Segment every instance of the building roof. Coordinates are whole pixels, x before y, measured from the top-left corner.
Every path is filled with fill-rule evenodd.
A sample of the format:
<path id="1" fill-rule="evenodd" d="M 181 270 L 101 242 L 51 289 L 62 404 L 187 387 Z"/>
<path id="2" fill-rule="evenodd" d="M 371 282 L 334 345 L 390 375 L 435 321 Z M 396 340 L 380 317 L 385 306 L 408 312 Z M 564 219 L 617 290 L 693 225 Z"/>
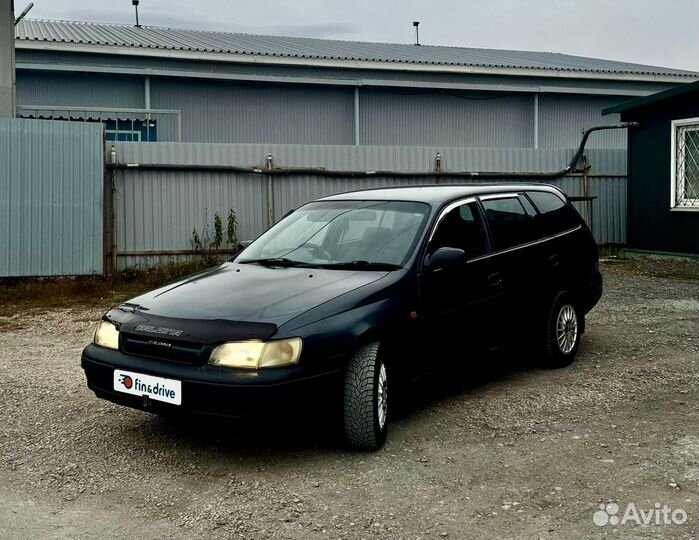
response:
<path id="1" fill-rule="evenodd" d="M 226 55 L 237 58 L 264 59 L 281 63 L 312 63 L 316 61 L 331 61 L 336 65 L 351 67 L 382 67 L 392 64 L 403 70 L 431 67 L 436 70 L 449 67 L 465 72 L 485 70 L 490 71 L 509 70 L 552 75 L 567 71 L 571 77 L 587 74 L 605 75 L 611 78 L 627 75 L 642 76 L 646 78 L 698 78 L 699 73 L 681 70 L 547 52 L 519 51 L 404 44 L 357 42 L 295 37 L 269 36 L 144 26 L 140 27 L 112 24 L 24 19 L 16 27 L 17 46 L 21 48 L 59 48 L 63 50 L 83 50 L 145 56 L 162 55 L 192 58 L 192 52 L 207 55 Z"/>
<path id="2" fill-rule="evenodd" d="M 693 92 L 699 92 L 699 81 L 675 87 L 646 96 L 626 101 L 614 106 L 606 107 L 602 112 L 603 115 L 626 112 L 663 101 L 671 98 L 676 97 Z"/>

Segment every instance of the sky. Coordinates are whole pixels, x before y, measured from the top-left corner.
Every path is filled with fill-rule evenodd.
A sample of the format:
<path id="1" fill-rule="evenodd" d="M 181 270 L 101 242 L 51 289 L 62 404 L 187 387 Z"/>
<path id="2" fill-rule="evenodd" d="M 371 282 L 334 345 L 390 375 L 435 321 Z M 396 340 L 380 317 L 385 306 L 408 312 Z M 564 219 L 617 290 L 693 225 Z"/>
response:
<path id="1" fill-rule="evenodd" d="M 414 37 L 413 20 L 419 20 L 421 44 L 556 52 L 699 71 L 699 0 L 342 0 L 253 0 L 141 0 L 139 10 L 141 24 L 195 29 L 375 42 L 413 43 Z M 29 17 L 132 24 L 135 19 L 131 0 L 33 0 L 35 5 Z M 16 15 L 28 4 L 28 0 L 15 0 Z"/>

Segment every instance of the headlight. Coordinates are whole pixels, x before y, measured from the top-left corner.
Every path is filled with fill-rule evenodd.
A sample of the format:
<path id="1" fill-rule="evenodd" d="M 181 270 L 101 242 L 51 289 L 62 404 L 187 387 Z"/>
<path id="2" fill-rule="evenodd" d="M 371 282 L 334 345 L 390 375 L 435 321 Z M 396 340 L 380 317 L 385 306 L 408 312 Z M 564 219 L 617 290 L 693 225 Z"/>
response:
<path id="1" fill-rule="evenodd" d="M 113 323 L 102 320 L 97 326 L 94 336 L 94 344 L 107 348 L 114 349 L 119 349 L 119 331 Z"/>
<path id="2" fill-rule="evenodd" d="M 302 347 L 302 338 L 293 338 L 291 339 L 266 342 L 254 341 L 225 343 L 218 346 L 212 351 L 209 361 L 210 364 L 231 367 L 253 369 L 272 367 L 279 367 L 298 363 Z"/>

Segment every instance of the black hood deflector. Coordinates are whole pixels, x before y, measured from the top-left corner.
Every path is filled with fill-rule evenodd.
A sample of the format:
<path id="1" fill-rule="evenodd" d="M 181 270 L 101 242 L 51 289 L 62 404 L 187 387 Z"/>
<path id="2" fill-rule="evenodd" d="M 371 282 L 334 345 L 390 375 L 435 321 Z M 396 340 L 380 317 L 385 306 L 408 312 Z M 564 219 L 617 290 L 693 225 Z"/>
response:
<path id="1" fill-rule="evenodd" d="M 171 340 L 179 340 L 207 344 L 213 344 L 225 341 L 268 340 L 276 331 L 278 327 L 272 323 L 231 321 L 222 319 L 188 319 L 160 316 L 151 314 L 137 306 L 127 304 L 112 309 L 104 317 L 117 324 L 122 332 L 155 339 L 160 338 Z"/>

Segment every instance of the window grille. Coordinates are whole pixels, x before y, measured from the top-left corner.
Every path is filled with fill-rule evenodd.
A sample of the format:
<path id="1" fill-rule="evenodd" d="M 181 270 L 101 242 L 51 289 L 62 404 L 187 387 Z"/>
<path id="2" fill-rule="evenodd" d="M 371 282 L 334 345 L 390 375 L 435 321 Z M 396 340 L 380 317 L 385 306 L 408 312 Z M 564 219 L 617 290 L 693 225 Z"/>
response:
<path id="1" fill-rule="evenodd" d="M 689 119 L 673 121 L 673 146 L 672 191 L 673 195 L 672 202 L 672 208 L 695 208 L 699 210 L 699 119 Z"/>

